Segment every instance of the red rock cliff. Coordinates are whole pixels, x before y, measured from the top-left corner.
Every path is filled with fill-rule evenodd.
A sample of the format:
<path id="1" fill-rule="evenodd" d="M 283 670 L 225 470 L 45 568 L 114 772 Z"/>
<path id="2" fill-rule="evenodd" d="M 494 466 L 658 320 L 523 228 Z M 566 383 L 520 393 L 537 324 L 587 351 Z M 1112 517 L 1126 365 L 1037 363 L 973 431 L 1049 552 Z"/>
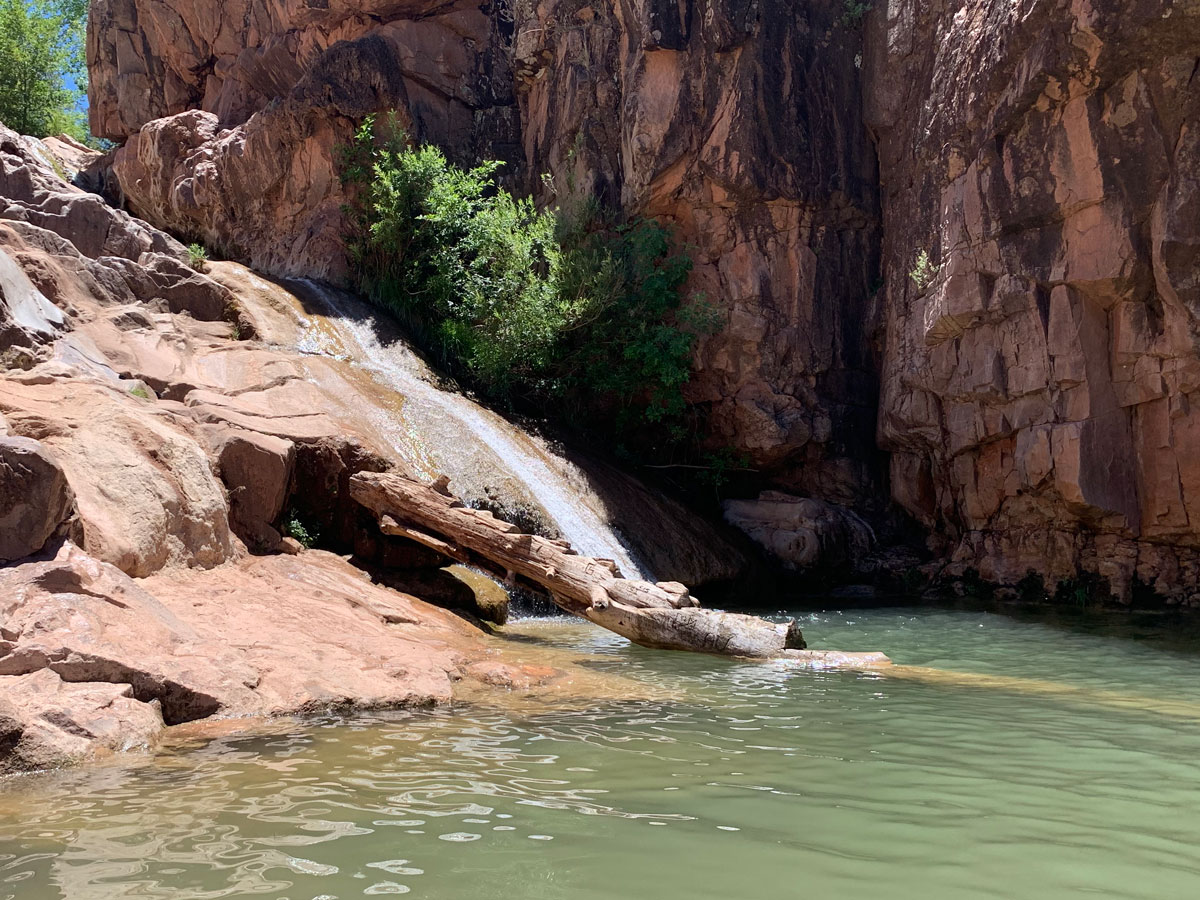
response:
<path id="1" fill-rule="evenodd" d="M 798 6 L 785 0 L 693 2 L 630 0 L 614 5 L 565 0 L 553 2 L 249 2 L 215 5 L 185 0 L 95 0 L 89 37 L 94 131 L 127 143 L 115 158 L 114 173 L 127 207 L 160 226 L 199 239 L 271 273 L 338 277 L 343 270 L 336 148 L 367 113 L 396 108 L 413 132 L 466 161 L 485 155 L 506 159 L 512 180 L 553 200 L 541 177 L 550 172 L 559 191 L 590 189 L 627 208 L 671 221 L 696 252 L 695 288 L 723 307 L 725 328 L 702 347 L 692 400 L 709 412 L 715 443 L 737 445 L 781 484 L 848 503 L 880 494 L 872 447 L 877 379 L 867 334 L 869 291 L 877 263 L 875 157 L 861 119 L 854 33 L 838 25 L 841 3 L 831 0 Z"/>
<path id="2" fill-rule="evenodd" d="M 978 0 L 944 3 L 891 0 L 870 17 L 866 57 L 867 115 L 878 141 L 883 192 L 887 327 L 879 438 L 890 452 L 894 498 L 943 538 L 958 568 L 976 567 L 985 578 L 1012 583 L 1034 569 L 1053 583 L 1082 569 L 1105 577 L 1116 594 L 1127 598 L 1136 579 L 1178 599 L 1191 598 L 1200 580 L 1200 412 L 1192 408 L 1200 377 L 1198 346 L 1200 219 L 1198 203 L 1200 7 L 1170 0 Z M 921 252 L 930 260 L 925 277 L 915 272 Z"/>
<path id="3" fill-rule="evenodd" d="M 709 412 L 714 441 L 742 447 L 777 486 L 858 506 L 887 491 L 875 444 L 890 453 L 890 487 L 897 503 L 928 527 L 953 566 L 1012 583 L 1035 569 L 1052 585 L 1082 569 L 1103 575 L 1117 596 L 1128 597 L 1136 578 L 1177 599 L 1190 599 L 1200 581 L 1200 466 L 1188 451 L 1200 435 L 1189 397 L 1200 384 L 1195 317 L 1200 300 L 1196 60 L 1200 55 L 1200 9 L 1182 0 L 878 0 L 863 22 L 842 0 L 625 0 L 609 5 L 571 0 L 230 0 L 94 0 L 90 39 L 94 131 L 125 142 L 113 170 L 127 205 L 156 224 L 205 240 L 270 272 L 337 277 L 343 268 L 335 148 L 366 113 L 397 107 L 412 131 L 464 160 L 486 155 L 508 159 L 513 182 L 549 200 L 573 187 L 676 224 L 696 257 L 695 286 L 721 305 L 725 325 L 700 348 L 692 400 Z"/>

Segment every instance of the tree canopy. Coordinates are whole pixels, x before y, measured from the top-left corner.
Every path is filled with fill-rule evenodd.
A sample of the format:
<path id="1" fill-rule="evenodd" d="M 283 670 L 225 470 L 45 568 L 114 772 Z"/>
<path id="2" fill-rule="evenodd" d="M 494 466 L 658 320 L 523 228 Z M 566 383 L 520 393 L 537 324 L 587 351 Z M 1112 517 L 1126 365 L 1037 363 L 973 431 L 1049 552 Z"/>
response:
<path id="1" fill-rule="evenodd" d="M 89 138 L 82 101 L 86 83 L 84 40 L 89 0 L 0 0 L 0 121 L 18 132 L 39 137 L 65 132 L 83 141 Z"/>

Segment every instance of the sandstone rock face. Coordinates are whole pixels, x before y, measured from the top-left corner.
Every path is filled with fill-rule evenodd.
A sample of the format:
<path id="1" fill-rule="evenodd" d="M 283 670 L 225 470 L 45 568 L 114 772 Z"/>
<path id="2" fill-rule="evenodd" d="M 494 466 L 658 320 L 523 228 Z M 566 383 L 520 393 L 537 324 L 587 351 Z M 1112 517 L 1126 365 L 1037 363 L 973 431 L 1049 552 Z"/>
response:
<path id="1" fill-rule="evenodd" d="M 235 533 L 251 547 L 271 549 L 278 544 L 281 535 L 272 527 L 283 511 L 291 483 L 295 460 L 295 446 L 292 442 L 260 433 L 221 429 L 216 452 L 222 480 L 230 492 L 230 524 Z"/>
<path id="2" fill-rule="evenodd" d="M 25 438 L 0 436 L 0 565 L 40 552 L 51 537 L 74 511 L 74 496 L 61 467 L 55 457 L 41 443 Z"/>
<path id="3" fill-rule="evenodd" d="M 1178 600 L 1195 600 L 1200 578 L 1200 467 L 1193 449 L 1200 422 L 1192 397 L 1200 383 L 1197 184 L 1199 99 L 1193 78 L 1200 45 L 1200 10 L 1188 3 L 961 0 L 941 6 L 895 0 L 869 17 L 865 64 L 868 120 L 878 137 L 884 202 L 887 333 L 879 437 L 891 456 L 894 498 L 940 536 L 958 568 L 975 567 L 985 578 L 1012 583 L 1033 569 L 1052 585 L 1083 570 L 1103 576 L 1117 596 L 1128 598 L 1136 580 Z M 921 252 L 931 261 L 917 272 Z"/>
<path id="4" fill-rule="evenodd" d="M 54 561 L 0 569 L 0 772 L 65 765 L 104 750 L 125 750 L 152 745 L 164 727 L 214 716 L 248 716 L 313 711 L 344 706 L 398 706 L 449 700 L 452 677 L 460 678 L 461 654 L 475 645 L 467 625 L 414 599 L 371 585 L 361 573 L 331 554 L 305 554 L 304 562 L 286 556 L 252 560 L 195 578 L 182 571 L 140 582 L 68 545 Z"/>
<path id="5" fill-rule="evenodd" d="M 675 225 L 682 239 L 696 248 L 692 286 L 721 310 L 722 328 L 701 346 L 691 401 L 708 414 L 713 443 L 745 451 L 754 466 L 783 486 L 845 502 L 866 499 L 873 485 L 870 446 L 876 386 L 869 331 L 871 282 L 876 268 L 875 158 L 859 112 L 856 34 L 840 25 L 842 2 L 714 2 L 703 4 L 640 0 L 609 5 L 562 1 L 518 6 L 514 46 L 526 163 L 532 173 L 551 172 L 547 196 L 568 204 L 572 186 Z"/>
<path id="6" fill-rule="evenodd" d="M 670 222 L 696 253 L 692 288 L 716 305 L 723 326 L 701 348 L 691 402 L 708 418 L 713 446 L 735 446 L 780 484 L 843 502 L 873 500 L 880 484 L 872 441 L 878 380 L 869 324 L 878 245 L 874 154 L 859 113 L 857 33 L 841 24 L 841 1 L 683 4 L 653 0 L 591 5 L 578 0 L 484 4 L 430 0 L 255 4 L 245 0 L 220 7 L 183 0 L 96 0 L 89 38 L 94 131 L 126 142 L 111 163 L 122 201 L 147 220 L 272 273 L 337 279 L 345 273 L 337 150 L 364 115 L 394 109 L 417 138 L 438 143 L 459 161 L 487 156 L 508 160 L 507 178 L 545 201 L 570 205 L 591 192 L 617 206 Z"/>
<path id="7" fill-rule="evenodd" d="M 774 491 L 765 491 L 755 500 L 730 500 L 723 503 L 725 520 L 740 529 L 791 570 L 818 567 L 829 569 L 852 569 L 855 562 L 864 558 L 876 542 L 874 535 L 868 524 L 850 510 L 825 502 L 793 496 Z"/>

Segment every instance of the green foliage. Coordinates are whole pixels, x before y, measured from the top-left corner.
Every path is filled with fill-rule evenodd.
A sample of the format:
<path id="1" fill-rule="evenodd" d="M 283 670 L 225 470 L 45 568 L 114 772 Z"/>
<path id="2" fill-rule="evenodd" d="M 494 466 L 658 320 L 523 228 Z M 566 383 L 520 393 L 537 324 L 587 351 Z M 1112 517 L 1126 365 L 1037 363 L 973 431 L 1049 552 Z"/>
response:
<path id="1" fill-rule="evenodd" d="M 844 0 L 843 13 L 839 23 L 844 27 L 848 28 L 860 24 L 872 7 L 872 0 Z"/>
<path id="2" fill-rule="evenodd" d="M 290 510 L 285 518 L 282 528 L 284 536 L 293 538 L 306 548 L 311 549 L 316 545 L 320 537 L 318 528 L 312 527 L 307 527 L 301 520 L 295 510 Z"/>
<path id="3" fill-rule="evenodd" d="M 88 6 L 87 0 L 0 0 L 0 121 L 18 132 L 39 137 L 63 133 L 85 142 L 91 140 L 80 105 L 86 80 L 86 69 L 83 50 Z"/>
<path id="4" fill-rule="evenodd" d="M 663 227 L 645 220 L 622 222 L 605 217 L 595 203 L 584 204 L 579 215 L 537 209 L 531 200 L 516 198 L 495 183 L 500 163 L 488 161 L 467 170 L 451 165 L 435 146 L 411 147 L 393 117 L 376 137 L 375 121 L 368 118 L 343 156 L 343 179 L 356 188 L 357 203 L 348 210 L 353 228 L 348 244 L 358 289 L 397 316 L 429 351 L 490 398 L 510 403 L 521 400 L 584 427 L 624 430 L 680 418 L 685 410 L 682 389 L 688 377 L 696 335 L 712 327 L 714 315 L 699 301 L 682 308 L 682 289 L 691 267 Z"/>
<path id="5" fill-rule="evenodd" d="M 130 389 L 129 393 L 134 396 L 144 400 L 150 400 L 151 396 L 145 387 L 139 385 Z"/>
<path id="6" fill-rule="evenodd" d="M 700 482 L 709 486 L 718 492 L 726 486 L 735 472 L 743 472 L 750 471 L 750 459 L 748 454 L 729 448 L 722 448 L 715 451 L 710 451 L 702 456 L 703 464 L 697 477 Z"/>
<path id="7" fill-rule="evenodd" d="M 202 272 L 206 269 L 209 259 L 208 251 L 204 246 L 198 243 L 192 243 L 187 247 L 188 263 L 192 268 Z"/>
<path id="8" fill-rule="evenodd" d="M 920 291 L 926 290 L 936 277 L 940 268 L 933 264 L 926 250 L 921 250 L 917 255 L 914 268 L 909 273 L 909 277 Z"/>

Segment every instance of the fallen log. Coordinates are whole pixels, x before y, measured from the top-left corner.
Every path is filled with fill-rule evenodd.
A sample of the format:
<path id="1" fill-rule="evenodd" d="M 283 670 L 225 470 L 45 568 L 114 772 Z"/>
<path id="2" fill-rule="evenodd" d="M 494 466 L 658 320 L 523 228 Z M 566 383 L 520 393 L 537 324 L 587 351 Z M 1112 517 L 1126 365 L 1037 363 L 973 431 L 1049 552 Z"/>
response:
<path id="1" fill-rule="evenodd" d="M 640 645 L 657 649 L 685 650 L 748 658 L 790 657 L 806 648 L 801 631 L 794 622 L 774 623 L 753 616 L 702 609 L 685 586 L 675 582 L 654 583 L 623 578 L 614 562 L 577 555 L 565 542 L 528 534 L 484 511 L 471 509 L 451 495 L 443 478 L 428 487 L 397 474 L 362 472 L 351 477 L 350 488 L 353 499 L 372 513 L 385 533 L 404 536 L 462 562 L 471 562 L 511 583 L 523 582 L 547 594 L 558 607 L 619 634 Z"/>

